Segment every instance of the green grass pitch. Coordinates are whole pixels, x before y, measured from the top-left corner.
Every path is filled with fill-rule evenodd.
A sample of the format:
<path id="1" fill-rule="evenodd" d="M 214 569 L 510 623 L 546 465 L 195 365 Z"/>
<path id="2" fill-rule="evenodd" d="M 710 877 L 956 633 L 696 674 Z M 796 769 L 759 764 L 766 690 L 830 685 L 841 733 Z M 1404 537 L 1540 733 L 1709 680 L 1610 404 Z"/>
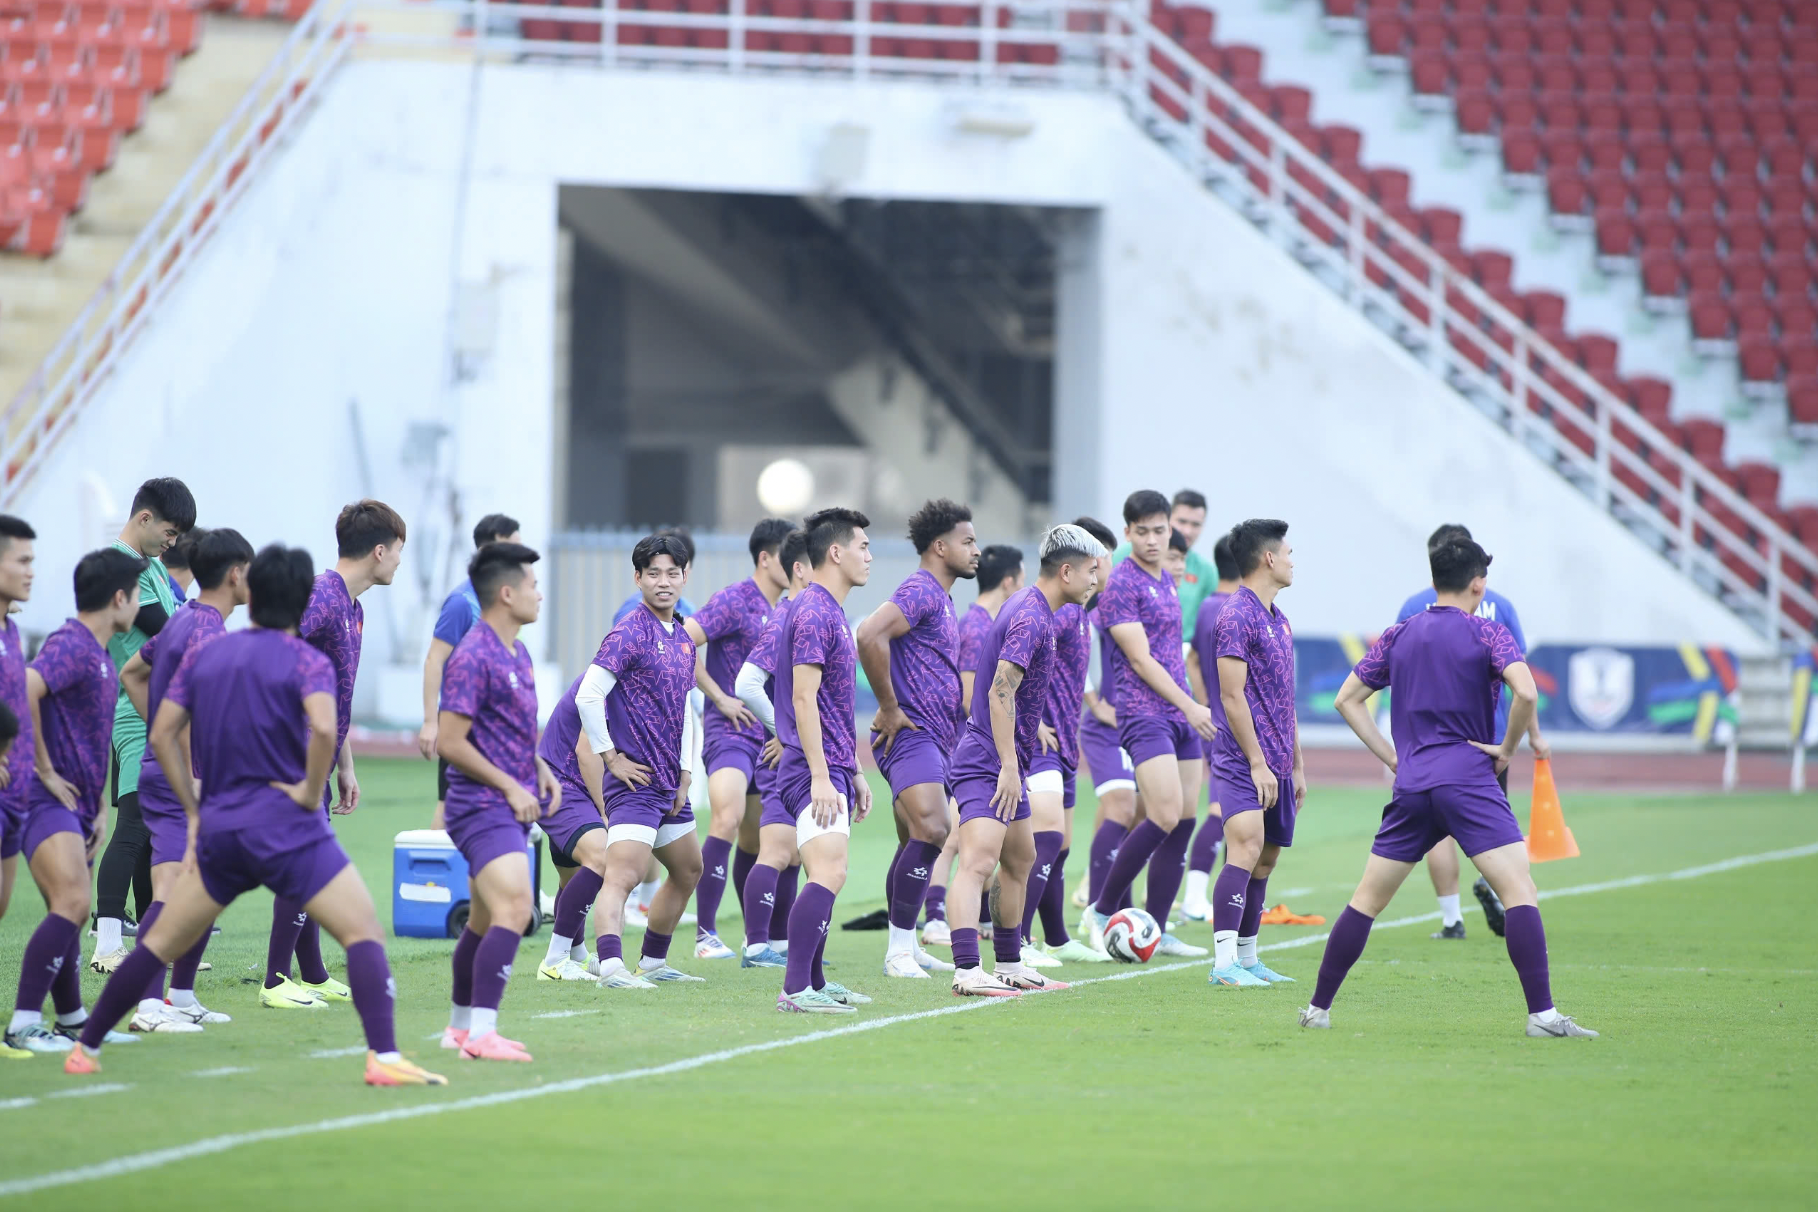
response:
<path id="1" fill-rule="evenodd" d="M 1272 965 L 1303 983 L 1266 990 L 1209 989 L 1204 966 L 1067 966 L 1062 978 L 1126 977 L 1010 1004 L 958 1002 L 941 980 L 886 982 L 880 972 L 883 935 L 833 932 L 834 976 L 878 1000 L 855 1017 L 805 1019 L 773 1010 L 779 973 L 693 959 L 680 931 L 677 964 L 711 983 L 615 993 L 533 979 L 546 934 L 525 941 L 501 1020 L 537 1057 L 529 1067 L 457 1063 L 427 1040 L 445 1021 L 448 943 L 391 939 L 401 1046 L 452 1078 L 446 1090 L 371 1090 L 360 1084 L 359 1023 L 350 1006 L 303 1014 L 258 1010 L 254 990 L 269 927 L 269 896 L 248 896 L 229 910 L 198 993 L 236 1020 L 199 1036 L 153 1037 L 108 1050 L 99 1079 L 66 1079 L 54 1057 L 0 1064 L 0 1197 L 25 1208 L 517 1207 L 564 1197 L 706 1207 L 1191 1207 L 1809 1207 L 1818 1177 L 1810 1125 L 1818 1108 L 1818 826 L 1809 798 L 1573 796 L 1566 810 L 1585 857 L 1535 869 L 1543 890 L 1618 885 L 1543 902 L 1559 1006 L 1605 1034 L 1597 1041 L 1527 1040 L 1520 991 L 1501 944 L 1472 913 L 1464 943 L 1429 941 L 1430 922 L 1380 928 L 1335 1005 L 1329 1034 L 1294 1025 L 1319 963 L 1321 928 L 1265 928 Z M 1268 898 L 1335 918 L 1361 870 L 1381 793 L 1316 787 Z M 422 762 L 363 762 L 364 807 L 336 825 L 388 921 L 391 837 L 426 823 L 434 775 Z M 860 826 L 836 923 L 878 906 L 893 835 L 885 813 Z M 39 902 L 24 872 L 0 937 L 8 988 Z M 1431 912 L 1431 889 L 1417 873 L 1383 922 Z M 1809 852 L 1668 879 L 1652 878 L 1803 846 Z M 1069 876 L 1079 876 L 1093 809 L 1086 793 Z M 71 1171 L 63 1184 L 21 1191 L 21 1181 Z M 1178 933 L 1209 946 L 1211 928 L 1187 923 Z M 730 894 L 723 934 L 739 933 Z"/>

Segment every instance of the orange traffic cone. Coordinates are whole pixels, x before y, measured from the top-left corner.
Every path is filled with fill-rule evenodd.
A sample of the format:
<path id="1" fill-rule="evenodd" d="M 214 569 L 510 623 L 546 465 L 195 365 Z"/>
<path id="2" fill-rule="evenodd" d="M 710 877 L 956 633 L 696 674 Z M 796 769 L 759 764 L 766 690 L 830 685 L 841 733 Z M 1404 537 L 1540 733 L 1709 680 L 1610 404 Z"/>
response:
<path id="1" fill-rule="evenodd" d="M 1580 852 L 1572 834 L 1564 822 L 1561 804 L 1548 760 L 1536 759 L 1530 818 L 1530 830 L 1527 842 L 1530 861 L 1536 863 L 1580 856 Z"/>

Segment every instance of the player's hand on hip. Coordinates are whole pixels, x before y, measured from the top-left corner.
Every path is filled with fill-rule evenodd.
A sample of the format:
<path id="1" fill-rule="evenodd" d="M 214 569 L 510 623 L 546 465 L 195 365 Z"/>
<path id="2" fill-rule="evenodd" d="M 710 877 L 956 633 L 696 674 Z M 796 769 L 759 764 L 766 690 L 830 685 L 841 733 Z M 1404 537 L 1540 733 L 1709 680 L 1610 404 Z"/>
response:
<path id="1" fill-rule="evenodd" d="M 1103 724 L 1110 727 L 1117 727 L 1117 718 L 1114 706 L 1101 697 L 1094 702 L 1091 709 L 1095 717 Z"/>
<path id="2" fill-rule="evenodd" d="M 605 767 L 622 783 L 634 787 L 643 787 L 650 783 L 652 775 L 651 768 L 629 758 L 621 751 L 614 749 L 603 754 Z"/>
<path id="3" fill-rule="evenodd" d="M 1192 701 L 1185 712 L 1187 722 L 1202 739 L 1212 740 L 1216 732 L 1210 707 Z"/>
<path id="4" fill-rule="evenodd" d="M 917 726 L 909 719 L 899 704 L 887 708 L 883 707 L 879 708 L 869 728 L 875 735 L 871 743 L 874 750 L 882 743 L 882 754 L 887 757 L 898 733 L 906 729 L 915 731 Z"/>
<path id="5" fill-rule="evenodd" d="M 1059 748 L 1057 732 L 1045 722 L 1038 724 L 1037 735 L 1041 753 L 1057 752 Z"/>
<path id="6" fill-rule="evenodd" d="M 761 754 L 761 762 L 772 770 L 776 769 L 780 762 L 782 747 L 779 739 L 772 735 L 766 741 Z"/>
<path id="7" fill-rule="evenodd" d="M 537 820 L 541 809 L 538 797 L 521 786 L 515 785 L 507 794 L 507 802 L 513 813 L 515 818 L 519 823 L 528 824 Z"/>
<path id="8" fill-rule="evenodd" d="M 1021 802 L 1023 791 L 1023 783 L 1020 772 L 1014 763 L 1008 763 L 1001 768 L 991 800 L 991 805 L 996 818 L 1007 823 L 1013 819 Z"/>
<path id="9" fill-rule="evenodd" d="M 726 719 L 736 727 L 745 728 L 757 723 L 757 718 L 743 702 L 734 696 L 722 695 L 715 703 L 716 707 Z"/>
<path id="10" fill-rule="evenodd" d="M 436 757 L 437 722 L 432 720 L 424 723 L 420 728 L 417 739 L 417 746 L 420 754 L 426 760 L 432 760 Z"/>
<path id="11" fill-rule="evenodd" d="M 837 819 L 840 812 L 845 806 L 845 797 L 838 793 L 830 777 L 815 776 L 811 780 L 811 792 L 810 807 L 815 823 L 823 829 L 831 827 Z"/>
<path id="12" fill-rule="evenodd" d="M 1259 806 L 1265 809 L 1272 808 L 1277 804 L 1279 796 L 1279 780 L 1264 762 L 1251 765 L 1251 775 L 1257 794 Z"/>
<path id="13" fill-rule="evenodd" d="M 298 806 L 306 811 L 318 811 L 320 807 L 320 800 L 311 794 L 311 789 L 305 781 L 290 783 L 272 780 L 269 785 L 282 792 Z"/>
<path id="14" fill-rule="evenodd" d="M 73 812 L 78 810 L 78 798 L 72 786 L 53 770 L 38 774 L 38 781 L 61 805 Z"/>
<path id="15" fill-rule="evenodd" d="M 1502 746 L 1471 740 L 1469 744 L 1493 759 L 1495 773 L 1500 774 L 1506 770 L 1510 763 L 1510 755 L 1505 753 Z"/>

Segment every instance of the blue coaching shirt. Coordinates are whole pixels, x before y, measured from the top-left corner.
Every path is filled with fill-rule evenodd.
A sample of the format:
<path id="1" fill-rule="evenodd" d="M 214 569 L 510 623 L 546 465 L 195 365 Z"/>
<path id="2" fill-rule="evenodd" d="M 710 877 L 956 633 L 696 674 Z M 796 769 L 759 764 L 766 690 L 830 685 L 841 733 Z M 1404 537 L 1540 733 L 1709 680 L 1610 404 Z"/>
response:
<path id="1" fill-rule="evenodd" d="M 480 618 L 481 610 L 476 593 L 470 580 L 465 580 L 444 598 L 432 635 L 453 647 L 457 646 Z"/>
<path id="2" fill-rule="evenodd" d="M 1493 590 L 1486 590 L 1485 595 L 1476 612 L 1476 616 L 1501 623 L 1508 629 L 1524 657 L 1528 648 L 1514 605 L 1507 599 Z M 1432 607 L 1437 601 L 1437 591 L 1430 586 L 1406 599 L 1394 621 L 1400 623 Z M 1510 699 L 1506 689 L 1496 703 L 1493 743 L 1500 743 L 1506 733 Z"/>

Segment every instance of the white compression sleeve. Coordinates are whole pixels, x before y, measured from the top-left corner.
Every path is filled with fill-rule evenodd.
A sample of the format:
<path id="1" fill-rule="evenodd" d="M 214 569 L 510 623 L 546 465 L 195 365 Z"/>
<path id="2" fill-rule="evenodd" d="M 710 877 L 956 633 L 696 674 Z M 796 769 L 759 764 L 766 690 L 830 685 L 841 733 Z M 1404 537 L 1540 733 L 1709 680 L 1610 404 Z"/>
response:
<path id="1" fill-rule="evenodd" d="M 760 720 L 773 735 L 776 730 L 774 708 L 765 691 L 764 684 L 769 676 L 758 666 L 747 661 L 741 668 L 735 681 L 735 694 Z"/>
<path id="2" fill-rule="evenodd" d="M 576 693 L 575 701 L 583 728 L 595 752 L 602 753 L 615 748 L 606 720 L 605 701 L 616 685 L 616 676 L 601 666 L 590 664 Z"/>

